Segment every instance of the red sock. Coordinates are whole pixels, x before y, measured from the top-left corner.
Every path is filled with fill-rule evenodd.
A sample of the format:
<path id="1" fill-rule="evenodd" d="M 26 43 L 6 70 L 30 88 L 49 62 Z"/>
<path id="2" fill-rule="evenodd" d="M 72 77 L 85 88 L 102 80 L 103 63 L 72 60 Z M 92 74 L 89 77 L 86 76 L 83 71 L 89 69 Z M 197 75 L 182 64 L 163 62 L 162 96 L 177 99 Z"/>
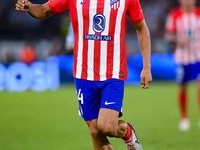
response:
<path id="1" fill-rule="evenodd" d="M 183 118 L 187 118 L 187 94 L 184 92 L 180 92 L 179 95 L 179 101 L 181 113 L 181 117 Z"/>
<path id="2" fill-rule="evenodd" d="M 127 133 L 126 134 L 122 139 L 126 141 L 130 139 L 133 131 L 132 130 L 128 124 L 127 125 Z"/>

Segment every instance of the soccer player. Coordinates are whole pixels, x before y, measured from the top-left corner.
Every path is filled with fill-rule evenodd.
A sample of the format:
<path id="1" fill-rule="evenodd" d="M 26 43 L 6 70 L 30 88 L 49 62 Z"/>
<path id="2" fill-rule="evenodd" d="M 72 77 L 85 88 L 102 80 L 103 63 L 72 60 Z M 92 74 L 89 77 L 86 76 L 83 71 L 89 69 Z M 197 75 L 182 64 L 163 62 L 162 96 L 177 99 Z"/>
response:
<path id="1" fill-rule="evenodd" d="M 169 13 L 168 18 L 166 24 L 166 33 L 165 38 L 168 42 L 172 42 L 176 44 L 175 51 L 174 51 L 177 63 L 178 63 L 177 76 L 177 80 L 180 86 L 179 95 L 179 99 L 181 114 L 181 120 L 178 128 L 182 131 L 187 131 L 190 127 L 190 122 L 188 118 L 187 109 L 187 96 L 188 98 L 187 90 L 188 80 L 196 80 L 197 84 L 198 92 L 199 116 L 200 116 L 200 9 L 195 6 L 197 0 L 179 0 L 180 6 Z M 200 119 L 199 121 L 199 129 L 200 127 Z"/>
<path id="2" fill-rule="evenodd" d="M 73 71 L 79 104 L 79 111 L 81 115 L 86 122 L 89 128 L 95 150 L 112 150 L 114 149 L 106 137 L 111 137 L 122 138 L 127 146 L 128 150 L 143 150 L 140 142 L 136 135 L 134 126 L 132 124 L 118 119 L 122 114 L 122 110 L 124 89 L 124 81 L 127 77 L 127 65 L 125 49 L 125 34 L 126 18 L 128 14 L 136 28 L 139 42 L 143 58 L 143 69 L 141 73 L 141 84 L 142 88 L 147 89 L 151 81 L 152 81 L 150 59 L 151 48 L 149 31 L 144 19 L 143 13 L 140 5 L 139 0 L 50 0 L 46 3 L 41 5 L 32 4 L 29 0 L 18 0 L 16 4 L 16 10 L 26 12 L 31 16 L 35 18 L 45 18 L 62 12 L 69 9 L 74 32 L 75 41 L 74 46 L 74 62 Z"/>

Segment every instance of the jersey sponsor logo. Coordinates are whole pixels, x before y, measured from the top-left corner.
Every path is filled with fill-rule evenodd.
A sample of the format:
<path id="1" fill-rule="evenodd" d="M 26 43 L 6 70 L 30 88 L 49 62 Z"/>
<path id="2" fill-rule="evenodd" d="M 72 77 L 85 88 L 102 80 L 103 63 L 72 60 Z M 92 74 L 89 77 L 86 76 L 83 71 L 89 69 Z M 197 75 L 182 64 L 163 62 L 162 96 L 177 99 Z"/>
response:
<path id="1" fill-rule="evenodd" d="M 117 103 L 115 102 L 107 102 L 106 100 L 105 105 L 109 105 Z"/>
<path id="2" fill-rule="evenodd" d="M 110 7 L 115 10 L 117 10 L 120 6 L 120 0 L 110 0 Z"/>
<path id="3" fill-rule="evenodd" d="M 105 28 L 106 20 L 105 16 L 102 14 L 96 14 L 93 18 L 93 30 L 97 33 L 102 33 L 103 32 Z"/>
<path id="4" fill-rule="evenodd" d="M 92 40 L 105 41 L 112 41 L 113 39 L 113 37 L 112 36 L 102 35 L 97 35 L 85 34 L 84 37 L 86 40 Z"/>
<path id="5" fill-rule="evenodd" d="M 106 20 L 105 16 L 102 14 L 96 14 L 93 18 L 93 30 L 97 33 L 101 33 L 105 30 Z M 87 34 L 86 34 L 84 35 L 84 39 L 89 40 L 105 41 L 112 41 L 113 39 L 113 37 L 112 36 L 104 35 Z"/>
<path id="6" fill-rule="evenodd" d="M 81 5 L 89 4 L 91 2 L 85 2 L 85 3 L 82 1 L 81 0 Z"/>

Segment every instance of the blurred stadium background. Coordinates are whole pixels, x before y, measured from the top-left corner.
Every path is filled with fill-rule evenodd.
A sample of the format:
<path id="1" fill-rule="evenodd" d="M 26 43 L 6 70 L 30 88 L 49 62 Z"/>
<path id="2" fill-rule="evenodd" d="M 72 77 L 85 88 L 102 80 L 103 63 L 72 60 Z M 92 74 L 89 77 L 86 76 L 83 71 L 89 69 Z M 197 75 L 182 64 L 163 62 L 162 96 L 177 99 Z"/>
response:
<path id="1" fill-rule="evenodd" d="M 25 13 L 15 11 L 15 6 L 16 0 L 0 0 L 0 150 L 64 150 L 77 149 L 92 150 L 92 142 L 87 127 L 82 119 L 78 115 L 78 104 L 71 71 L 73 63 L 73 57 L 65 48 L 65 39 L 69 28 L 70 20 L 68 11 L 44 20 L 37 20 L 32 18 Z M 152 73 L 154 81 L 151 85 L 149 90 L 143 90 L 138 86 L 140 81 L 139 77 L 142 66 L 141 55 L 135 30 L 130 20 L 127 20 L 126 46 L 128 62 L 129 76 L 126 82 L 124 108 L 124 114 L 123 119 L 134 123 L 137 129 L 145 150 L 153 150 L 157 149 L 168 150 L 200 150 L 200 131 L 197 126 L 198 122 L 198 109 L 196 103 L 197 96 L 194 82 L 190 84 L 189 99 L 189 115 L 191 119 L 191 127 L 190 131 L 181 133 L 178 129 L 179 115 L 178 105 L 176 101 L 177 86 L 175 82 L 175 71 L 176 65 L 173 61 L 173 46 L 165 42 L 163 38 L 165 22 L 167 14 L 170 10 L 178 6 L 177 0 L 140 0 L 148 26 L 150 30 L 152 41 Z M 116 140 L 111 139 L 112 144 L 116 150 L 126 150 L 125 146 L 120 139 Z M 41 4 L 48 0 L 31 0 L 31 2 Z M 197 5 L 200 6 L 199 0 Z"/>

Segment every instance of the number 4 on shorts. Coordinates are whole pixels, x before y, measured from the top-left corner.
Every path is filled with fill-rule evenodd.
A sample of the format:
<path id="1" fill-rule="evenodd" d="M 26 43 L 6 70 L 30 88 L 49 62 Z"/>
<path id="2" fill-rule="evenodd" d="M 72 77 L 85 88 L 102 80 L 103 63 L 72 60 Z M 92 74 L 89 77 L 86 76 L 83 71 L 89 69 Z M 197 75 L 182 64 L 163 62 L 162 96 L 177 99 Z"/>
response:
<path id="1" fill-rule="evenodd" d="M 83 103 L 83 94 L 81 93 L 81 89 L 79 89 L 78 94 L 78 101 L 79 99 L 82 105 Z"/>

